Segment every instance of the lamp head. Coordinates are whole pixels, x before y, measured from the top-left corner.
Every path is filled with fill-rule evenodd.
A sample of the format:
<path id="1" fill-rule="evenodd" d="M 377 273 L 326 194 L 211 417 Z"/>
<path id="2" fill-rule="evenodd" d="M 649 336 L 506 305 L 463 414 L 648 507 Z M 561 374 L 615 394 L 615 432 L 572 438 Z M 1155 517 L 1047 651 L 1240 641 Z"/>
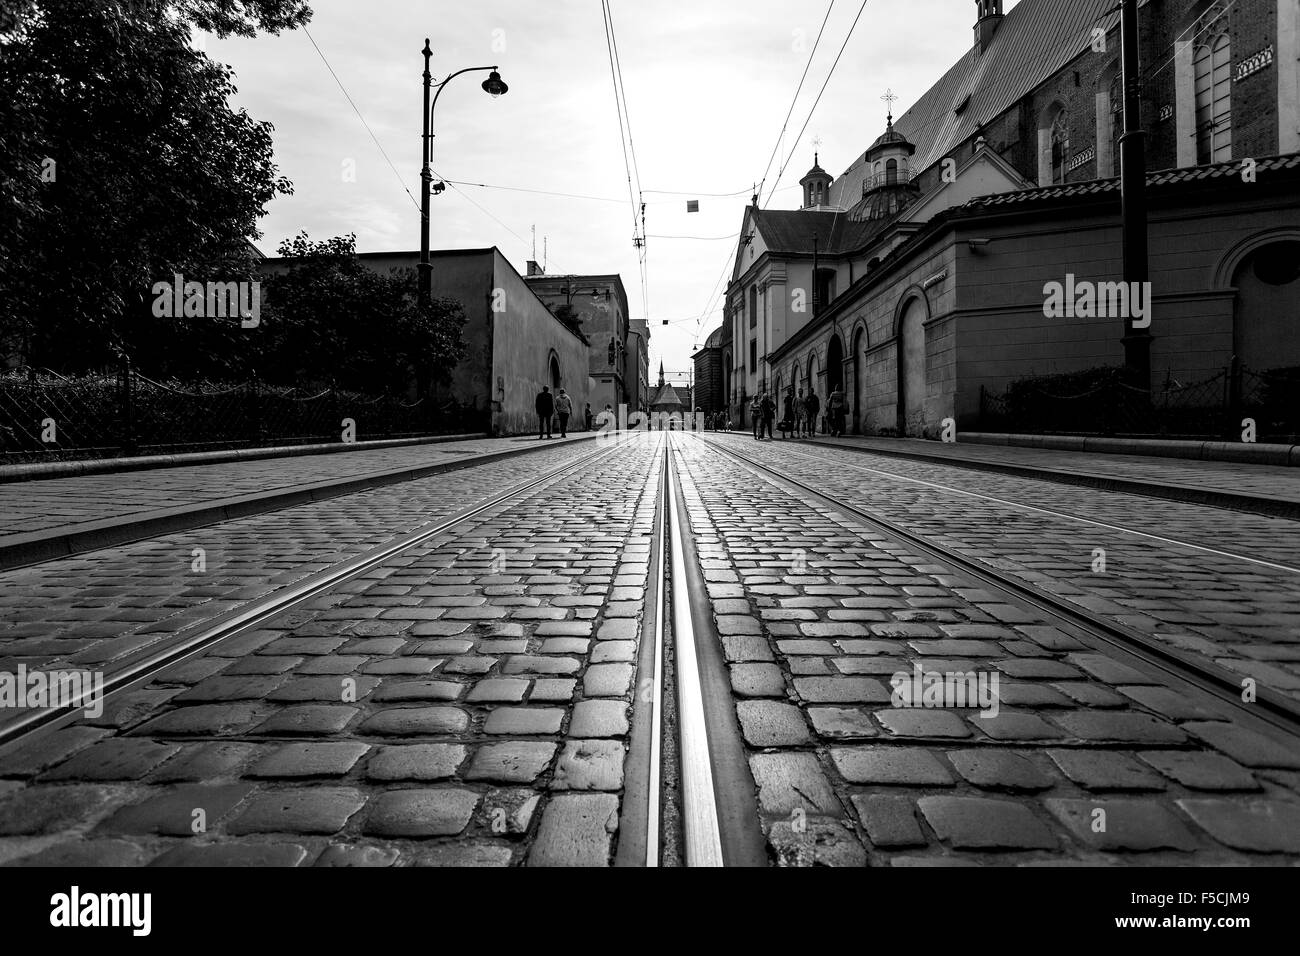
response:
<path id="1" fill-rule="evenodd" d="M 482 88 L 494 98 L 496 98 L 504 94 L 508 91 L 508 85 L 502 80 L 498 71 L 492 70 L 489 76 L 482 84 Z"/>

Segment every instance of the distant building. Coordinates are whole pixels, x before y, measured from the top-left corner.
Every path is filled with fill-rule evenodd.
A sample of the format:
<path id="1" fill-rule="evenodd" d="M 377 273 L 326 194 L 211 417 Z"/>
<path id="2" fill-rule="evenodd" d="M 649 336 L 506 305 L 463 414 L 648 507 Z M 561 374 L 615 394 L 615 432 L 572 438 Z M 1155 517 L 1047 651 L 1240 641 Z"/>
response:
<path id="1" fill-rule="evenodd" d="M 525 281 L 534 294 L 557 315 L 572 315 L 588 344 L 588 375 L 592 380 L 590 401 L 594 409 L 602 409 L 607 403 L 616 409 L 622 402 L 632 406 L 627 378 L 628 365 L 626 356 L 629 332 L 628 299 L 619 275 L 546 275 L 535 262 L 530 262 Z"/>
<path id="2" fill-rule="evenodd" d="M 579 411 L 588 400 L 588 343 L 579 332 L 558 320 L 495 246 L 481 249 L 432 251 L 432 295 L 460 301 L 466 320 L 461 335 L 467 347 L 465 358 L 452 370 L 450 384 L 436 389 L 434 400 L 450 400 L 482 411 L 492 435 L 536 432 L 535 397 L 544 384 L 554 391 L 564 386 Z M 419 252 L 358 253 L 358 261 L 379 273 L 397 268 L 417 268 Z M 282 258 L 265 258 L 258 263 L 265 272 L 282 271 L 292 260 Z"/>
<path id="3" fill-rule="evenodd" d="M 708 415 L 726 408 L 726 389 L 724 379 L 724 365 L 722 344 L 724 327 L 720 326 L 709 335 L 704 344 L 692 357 L 694 364 L 695 400 L 698 407 Z"/>
<path id="4" fill-rule="evenodd" d="M 662 360 L 659 369 L 658 383 L 649 400 L 649 410 L 652 416 L 662 416 L 675 417 L 682 421 L 686 420 L 693 412 L 691 387 L 684 385 L 666 384 Z"/>
<path id="5" fill-rule="evenodd" d="M 632 319 L 629 323 L 624 369 L 624 383 L 627 405 L 630 411 L 644 411 L 648 409 L 650 392 L 649 387 L 649 357 L 650 333 L 648 323 L 645 319 Z"/>

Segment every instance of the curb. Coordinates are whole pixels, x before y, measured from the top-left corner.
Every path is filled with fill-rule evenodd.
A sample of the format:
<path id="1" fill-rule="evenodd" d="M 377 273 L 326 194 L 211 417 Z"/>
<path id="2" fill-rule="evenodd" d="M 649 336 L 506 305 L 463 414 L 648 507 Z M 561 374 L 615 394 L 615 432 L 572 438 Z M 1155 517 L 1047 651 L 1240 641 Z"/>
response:
<path id="1" fill-rule="evenodd" d="M 168 455 L 155 455 L 7 465 L 0 465 L 0 483 L 83 476 L 94 474 L 211 464 L 271 458 L 350 452 L 479 439 L 489 437 L 483 433 L 448 435 L 348 443 L 322 443 L 306 445 L 274 446 Z"/>
<path id="2" fill-rule="evenodd" d="M 1134 455 L 1284 466 L 1300 466 L 1300 445 L 1212 441 L 1107 438 L 1084 436 L 1061 436 L 966 432 L 958 434 L 959 442 L 967 443 Z"/>
<path id="3" fill-rule="evenodd" d="M 1185 486 L 1166 486 L 1136 479 L 1119 478 L 1045 467 L 963 459 L 913 451 L 895 450 L 815 439 L 810 443 L 868 453 L 1033 479 L 1044 480 L 1107 491 L 1121 492 L 1300 521 L 1300 502 L 1288 499 L 1210 490 Z M 1066 450 L 1099 452 L 1101 449 L 1071 446 Z M 996 442 L 985 442 L 982 444 L 1003 444 Z M 1060 447 L 1043 445 L 1038 447 Z"/>
<path id="4" fill-rule="evenodd" d="M 81 553 L 124 544 L 163 534 L 190 529 L 425 477 L 527 454 L 542 448 L 528 446 L 468 457 L 457 461 L 404 467 L 339 479 L 327 480 L 290 488 L 223 499 L 194 507 L 183 506 L 81 524 L 72 530 L 18 535 L 0 545 L 0 572 Z M 588 440 L 585 436 L 571 440 L 577 442 Z"/>

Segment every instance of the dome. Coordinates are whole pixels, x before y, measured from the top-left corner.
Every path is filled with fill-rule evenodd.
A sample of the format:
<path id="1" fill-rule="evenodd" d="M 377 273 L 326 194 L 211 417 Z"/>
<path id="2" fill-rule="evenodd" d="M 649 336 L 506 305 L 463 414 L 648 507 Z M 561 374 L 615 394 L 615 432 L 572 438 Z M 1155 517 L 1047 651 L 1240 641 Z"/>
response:
<path id="1" fill-rule="evenodd" d="M 916 147 L 901 134 L 892 127 L 892 115 L 887 124 L 887 129 L 872 144 L 867 151 L 867 159 L 872 158 L 872 154 L 887 149 L 898 149 L 905 150 L 909 156 L 915 152 Z"/>

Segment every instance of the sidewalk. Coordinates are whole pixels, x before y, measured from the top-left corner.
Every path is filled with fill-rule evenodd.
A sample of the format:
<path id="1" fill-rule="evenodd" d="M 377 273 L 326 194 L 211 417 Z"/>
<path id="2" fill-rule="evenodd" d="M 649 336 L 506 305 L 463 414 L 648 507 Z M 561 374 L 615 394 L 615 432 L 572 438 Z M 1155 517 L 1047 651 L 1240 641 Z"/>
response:
<path id="1" fill-rule="evenodd" d="M 937 462 L 961 467 L 1228 508 L 1300 520 L 1300 469 L 1286 466 L 1091 452 L 1077 452 L 1004 445 L 852 436 L 837 438 L 817 437 L 814 442 L 896 457 Z"/>
<path id="2" fill-rule="evenodd" d="M 0 484 L 0 570 L 163 533 L 267 511 L 492 460 L 592 438 L 593 431 L 543 443 L 530 436 L 466 440 L 329 454 L 246 460 L 151 469 L 129 473 L 104 473 Z"/>

